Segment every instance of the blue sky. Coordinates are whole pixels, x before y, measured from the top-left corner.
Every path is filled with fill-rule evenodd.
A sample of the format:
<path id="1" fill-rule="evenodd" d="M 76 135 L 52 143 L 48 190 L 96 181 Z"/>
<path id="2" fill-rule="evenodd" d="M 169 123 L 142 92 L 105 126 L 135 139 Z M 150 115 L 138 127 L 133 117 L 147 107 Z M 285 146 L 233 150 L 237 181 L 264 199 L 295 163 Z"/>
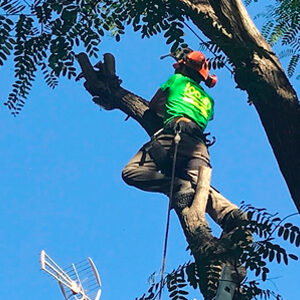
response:
<path id="1" fill-rule="evenodd" d="M 58 88 L 52 91 L 38 78 L 22 113 L 15 119 L 4 106 L 0 106 L 0 151 L 2 159 L 0 165 L 0 217 L 1 223 L 0 238 L 2 242 L 0 248 L 0 285 L 3 299 L 40 299 L 47 300 L 62 299 L 57 285 L 40 270 L 39 253 L 44 248 L 62 267 L 91 256 L 98 267 L 103 284 L 102 299 L 133 299 L 147 291 L 147 277 L 160 268 L 167 206 L 167 198 L 162 195 L 143 192 L 125 185 L 121 179 L 121 169 L 148 138 L 146 134 L 134 120 L 123 121 L 126 116 L 119 111 L 104 112 L 92 102 L 90 96 L 83 87 L 83 82 L 61 80 Z M 265 207 L 271 212 L 278 212 L 283 217 L 296 211 L 254 107 L 248 105 L 246 93 L 237 90 L 229 72 L 225 70 L 216 72 L 219 78 L 218 86 L 210 91 L 216 102 L 215 118 L 207 128 L 217 138 L 217 142 L 210 150 L 213 167 L 212 183 L 227 197 L 237 205 L 243 200 L 258 207 Z M 118 74 L 123 81 L 122 86 L 149 100 L 160 84 L 164 82 L 173 71 L 171 59 L 159 60 L 160 56 L 169 50 L 160 36 L 144 41 L 129 30 L 120 43 L 116 43 L 108 36 L 103 42 L 99 53 L 112 52 L 116 57 Z M 272 265 L 271 281 L 267 282 L 266 287 L 273 289 L 289 300 L 298 299 L 298 262 L 291 261 L 288 267 Z M 189 259 L 183 234 L 175 215 L 172 213 L 167 263 L 167 272 Z M 0 71 L 2 80 L 1 99 L 5 99 L 13 79 L 12 67 L 8 65 Z M 199 41 L 186 30 L 190 46 L 197 49 Z M 299 254 L 299 250 L 286 245 L 290 252 Z M 298 216 L 289 220 L 299 225 Z M 292 81 L 296 89 L 299 82 Z M 220 231 L 213 225 L 216 235 Z M 257 12 L 258 8 L 254 6 L 253 11 Z"/>

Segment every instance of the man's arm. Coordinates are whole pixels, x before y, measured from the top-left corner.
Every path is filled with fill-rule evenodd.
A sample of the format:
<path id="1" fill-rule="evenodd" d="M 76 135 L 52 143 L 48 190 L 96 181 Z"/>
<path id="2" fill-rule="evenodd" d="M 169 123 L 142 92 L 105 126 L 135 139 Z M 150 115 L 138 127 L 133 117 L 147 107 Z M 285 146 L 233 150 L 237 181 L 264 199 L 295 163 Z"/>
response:
<path id="1" fill-rule="evenodd" d="M 158 116 L 163 117 L 165 109 L 165 105 L 167 97 L 167 95 L 166 91 L 161 91 L 163 90 L 159 88 L 155 94 L 152 98 L 149 104 L 149 108 L 157 114 Z"/>

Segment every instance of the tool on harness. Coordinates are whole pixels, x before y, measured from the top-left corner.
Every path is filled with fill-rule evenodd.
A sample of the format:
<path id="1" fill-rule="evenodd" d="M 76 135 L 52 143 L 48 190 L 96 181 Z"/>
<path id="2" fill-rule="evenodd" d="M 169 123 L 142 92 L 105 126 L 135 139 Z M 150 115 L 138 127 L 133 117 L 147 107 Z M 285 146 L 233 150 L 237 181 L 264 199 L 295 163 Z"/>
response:
<path id="1" fill-rule="evenodd" d="M 162 128 L 156 132 L 151 138 L 150 142 L 147 143 L 143 146 L 142 151 L 143 151 L 141 159 L 139 163 L 139 166 L 143 166 L 145 162 L 147 152 L 149 154 L 161 171 L 162 171 L 167 174 L 169 173 L 168 166 L 168 160 L 169 154 L 168 152 L 157 140 L 158 135 L 163 132 L 164 128 Z"/>
<path id="2" fill-rule="evenodd" d="M 162 262 L 161 273 L 160 287 L 159 291 L 159 295 L 158 299 L 161 300 L 162 291 L 163 287 L 164 275 L 166 259 L 167 247 L 168 238 L 170 221 L 170 213 L 172 206 L 173 195 L 174 185 L 175 176 L 176 162 L 178 146 L 181 139 L 180 135 L 181 131 L 180 125 L 178 122 L 176 128 L 175 126 L 175 130 L 174 145 L 175 143 L 174 155 L 172 165 L 171 183 L 170 188 L 170 193 L 169 198 L 167 215 L 166 228 L 164 240 L 164 245 Z"/>
<path id="3" fill-rule="evenodd" d="M 189 48 L 187 48 L 177 52 L 168 54 L 168 55 L 161 56 L 161 60 L 162 59 L 169 56 L 173 57 L 176 61 L 176 63 L 172 65 L 176 69 L 177 69 L 183 64 L 193 69 L 199 73 L 202 77 L 204 82 L 206 83 L 204 84 L 210 88 L 211 88 L 215 86 L 217 82 L 217 76 L 213 74 L 209 74 L 209 61 L 208 61 L 203 53 L 199 51 L 195 51 Z"/>
<path id="4" fill-rule="evenodd" d="M 209 139 L 210 133 L 203 133 L 202 129 L 193 121 L 185 117 L 177 117 L 179 118 L 175 118 L 171 121 L 165 126 L 164 131 L 166 133 L 173 133 L 174 131 L 174 125 L 175 127 L 178 122 L 181 122 L 181 133 L 183 133 L 192 136 L 190 137 L 198 138 L 208 147 L 212 146 L 215 143 L 216 139 L 214 136 L 210 138 Z"/>

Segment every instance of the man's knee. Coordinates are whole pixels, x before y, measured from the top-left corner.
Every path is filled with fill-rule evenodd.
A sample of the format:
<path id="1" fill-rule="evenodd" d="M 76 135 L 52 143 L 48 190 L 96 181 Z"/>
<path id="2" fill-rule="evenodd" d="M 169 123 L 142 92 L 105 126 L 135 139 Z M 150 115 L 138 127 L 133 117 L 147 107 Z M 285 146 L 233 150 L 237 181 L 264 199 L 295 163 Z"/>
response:
<path id="1" fill-rule="evenodd" d="M 247 214 L 240 209 L 233 209 L 233 210 L 226 214 L 223 219 L 220 225 L 223 228 L 224 232 L 229 232 L 236 228 L 241 226 L 245 224 L 245 222 L 249 221 Z"/>
<path id="2" fill-rule="evenodd" d="M 135 168 L 131 167 L 133 166 L 127 165 L 126 165 L 122 171 L 122 178 L 125 183 L 129 185 L 133 185 L 133 177 L 135 176 L 133 176 L 135 172 Z"/>

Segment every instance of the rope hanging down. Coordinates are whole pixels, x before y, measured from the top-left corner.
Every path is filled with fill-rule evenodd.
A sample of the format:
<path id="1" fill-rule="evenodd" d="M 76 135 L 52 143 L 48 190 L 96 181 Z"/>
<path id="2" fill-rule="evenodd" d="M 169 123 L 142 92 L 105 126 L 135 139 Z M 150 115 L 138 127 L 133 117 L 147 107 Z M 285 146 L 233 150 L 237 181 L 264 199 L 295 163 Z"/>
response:
<path id="1" fill-rule="evenodd" d="M 194 29 L 185 22 L 183 20 L 183 24 L 198 38 L 203 44 L 207 44 L 206 43 L 197 33 L 197 31 L 196 33 Z M 233 70 L 229 67 L 228 66 L 226 63 L 224 63 L 224 67 L 232 74 L 230 75 L 234 75 L 234 74 Z M 210 52 L 216 57 L 218 56 L 211 50 L 212 49 L 207 48 L 209 52 Z"/>
<path id="2" fill-rule="evenodd" d="M 171 182 L 169 199 L 167 216 L 166 227 L 165 235 L 164 240 L 164 245 L 162 262 L 161 271 L 161 277 L 160 282 L 159 295 L 158 299 L 161 300 L 162 291 L 164 282 L 164 275 L 166 260 L 167 247 L 169 231 L 170 219 L 170 215 L 172 203 L 175 175 L 176 160 L 177 158 L 178 145 L 181 139 L 180 134 L 180 127 L 178 126 L 177 125 L 175 129 L 176 133 L 174 139 L 175 148 L 174 151 L 174 155 L 172 165 Z"/>

